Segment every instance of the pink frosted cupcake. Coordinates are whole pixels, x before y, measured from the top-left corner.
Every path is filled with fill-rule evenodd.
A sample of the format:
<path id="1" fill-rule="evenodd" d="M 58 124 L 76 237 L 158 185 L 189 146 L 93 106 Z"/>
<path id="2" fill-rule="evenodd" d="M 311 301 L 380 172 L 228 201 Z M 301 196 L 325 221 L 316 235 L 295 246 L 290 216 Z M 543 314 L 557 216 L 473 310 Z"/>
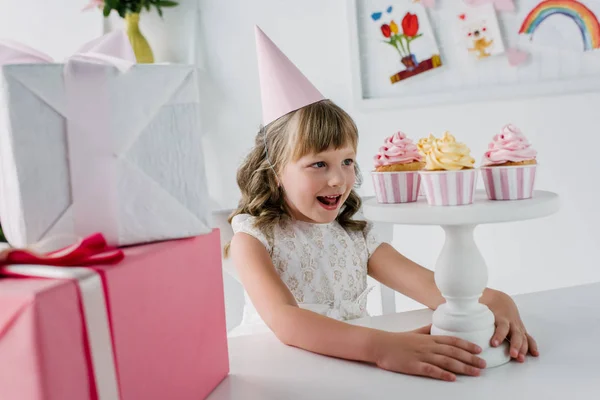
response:
<path id="1" fill-rule="evenodd" d="M 423 165 L 423 160 L 415 144 L 401 131 L 385 139 L 384 145 L 380 148 L 378 153 L 374 158 L 374 169 L 372 176 L 376 196 L 378 203 L 405 203 L 417 201 L 420 187 L 420 177 L 418 171 L 422 169 Z"/>
<path id="2" fill-rule="evenodd" d="M 537 164 L 537 151 L 531 147 L 530 143 L 516 126 L 509 124 L 502 128 L 501 132 L 494 137 L 483 157 L 481 169 L 487 195 L 490 200 L 518 200 L 531 198 L 533 194 Z"/>
<path id="3" fill-rule="evenodd" d="M 474 167 L 475 160 L 470 156 L 470 150 L 465 144 L 457 142 L 449 132 L 445 132 L 442 138 L 436 138 L 432 135 L 425 140 L 419 142 L 419 146 L 425 157 L 425 167 L 420 173 L 423 180 L 423 187 L 428 204 L 432 206 L 459 206 L 472 204 L 474 200 L 474 193 L 477 171 Z"/>

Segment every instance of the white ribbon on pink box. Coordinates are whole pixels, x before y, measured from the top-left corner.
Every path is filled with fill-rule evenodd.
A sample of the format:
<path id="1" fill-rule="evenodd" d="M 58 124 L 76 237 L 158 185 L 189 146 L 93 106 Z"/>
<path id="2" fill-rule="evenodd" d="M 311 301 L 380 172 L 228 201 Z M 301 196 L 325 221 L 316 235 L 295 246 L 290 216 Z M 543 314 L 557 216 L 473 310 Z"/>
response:
<path id="1" fill-rule="evenodd" d="M 95 234 L 81 240 L 75 244 L 59 251 L 44 255 L 36 255 L 27 250 L 11 249 L 2 252 L 0 258 L 0 275 L 71 280 L 75 282 L 78 289 L 82 322 L 85 327 L 88 368 L 91 374 L 91 386 L 90 391 L 96 400 L 119 400 L 120 396 L 115 355 L 113 345 L 108 305 L 102 276 L 90 265 L 120 262 L 124 255 L 121 250 L 109 248 L 101 234 Z M 4 325 L 0 327 L 0 340 L 10 328 L 12 323 L 20 316 L 22 310 Z M 81 263 L 83 266 L 72 266 Z M 40 265 L 35 263 L 45 263 Z"/>

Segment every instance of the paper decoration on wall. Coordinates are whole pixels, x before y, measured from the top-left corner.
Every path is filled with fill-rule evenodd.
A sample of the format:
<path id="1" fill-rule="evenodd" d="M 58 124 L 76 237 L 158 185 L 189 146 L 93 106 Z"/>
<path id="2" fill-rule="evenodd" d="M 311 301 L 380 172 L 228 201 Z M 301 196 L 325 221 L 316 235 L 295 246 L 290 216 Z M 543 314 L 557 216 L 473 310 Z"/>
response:
<path id="1" fill-rule="evenodd" d="M 518 66 L 524 63 L 528 60 L 530 54 L 524 51 L 523 51 L 516 48 L 510 48 L 506 50 L 506 52 L 507 58 L 510 65 L 514 67 Z"/>
<path id="2" fill-rule="evenodd" d="M 477 60 L 481 60 L 496 55 L 504 53 L 505 50 L 497 18 L 496 13 L 492 4 L 487 4 L 476 7 L 463 7 L 461 12 L 457 17 L 459 24 L 461 37 L 470 56 Z"/>
<path id="3" fill-rule="evenodd" d="M 413 3 L 419 3 L 428 8 L 434 8 L 435 6 L 435 0 L 413 0 Z"/>
<path id="4" fill-rule="evenodd" d="M 514 0 L 462 0 L 467 4 L 473 6 L 477 6 L 485 4 L 493 4 L 498 11 L 502 11 L 511 12 L 515 11 L 515 7 Z"/>
<path id="5" fill-rule="evenodd" d="M 530 11 L 523 21 L 518 34 L 530 35 L 533 40 L 533 35 L 542 22 L 546 21 L 550 16 L 561 15 L 569 18 L 576 24 L 580 31 L 583 42 L 584 51 L 588 51 L 600 48 L 600 23 L 597 17 L 587 6 L 580 2 L 575 0 L 547 0 L 540 3 Z"/>
<path id="6" fill-rule="evenodd" d="M 392 6 L 388 6 L 384 11 L 376 11 L 371 13 L 371 19 L 375 22 L 374 27 L 380 31 L 378 35 L 382 42 L 381 46 L 386 46 L 387 51 L 397 52 L 398 56 L 390 67 L 392 74 L 389 78 L 390 82 L 394 84 L 407 79 L 442 66 L 440 53 L 436 42 L 425 10 L 421 5 L 408 3 L 404 5 L 396 3 Z"/>

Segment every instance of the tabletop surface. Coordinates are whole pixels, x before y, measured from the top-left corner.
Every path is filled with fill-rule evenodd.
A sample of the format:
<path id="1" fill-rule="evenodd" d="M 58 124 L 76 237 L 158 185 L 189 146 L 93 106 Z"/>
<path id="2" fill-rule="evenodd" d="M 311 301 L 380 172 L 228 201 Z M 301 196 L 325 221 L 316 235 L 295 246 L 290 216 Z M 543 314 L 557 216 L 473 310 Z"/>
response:
<path id="1" fill-rule="evenodd" d="M 555 213 L 559 208 L 559 196 L 553 192 L 538 190 L 534 191 L 533 197 L 529 199 L 506 201 L 493 201 L 488 199 L 484 190 L 477 190 L 473 204 L 462 206 L 429 206 L 423 196 L 417 202 L 398 204 L 379 204 L 375 198 L 367 199 L 363 205 L 364 214 L 367 219 L 377 222 L 417 225 L 456 225 L 494 223 L 525 220 L 544 217 Z"/>
<path id="2" fill-rule="evenodd" d="M 498 399 L 593 399 L 600 395 L 600 345 L 600 282 L 584 285 L 513 296 L 528 330 L 539 344 L 540 354 L 538 358 L 528 357 L 523 364 L 513 361 L 501 366 L 484 370 L 479 377 L 457 376 L 456 382 L 444 382 L 426 378 L 389 372 L 370 365 L 324 356 L 282 344 L 272 333 L 229 338 L 231 373 L 209 396 L 208 400 L 242 399 L 247 400 L 290 399 L 479 399 L 493 400 Z M 425 309 L 414 311 L 364 318 L 353 321 L 354 324 L 392 331 L 411 330 L 430 323 L 432 310 Z"/>

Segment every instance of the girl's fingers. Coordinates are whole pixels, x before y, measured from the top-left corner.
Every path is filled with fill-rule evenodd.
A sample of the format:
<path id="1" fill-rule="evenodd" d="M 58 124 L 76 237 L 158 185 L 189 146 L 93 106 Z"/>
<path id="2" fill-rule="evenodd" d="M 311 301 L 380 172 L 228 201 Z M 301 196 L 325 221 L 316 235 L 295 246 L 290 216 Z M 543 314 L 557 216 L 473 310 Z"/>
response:
<path id="1" fill-rule="evenodd" d="M 475 344 L 459 338 L 450 336 L 439 335 L 441 336 L 433 336 L 435 342 L 439 344 L 453 346 L 467 351 L 471 353 L 476 354 L 480 353 L 483 350 Z"/>
<path id="2" fill-rule="evenodd" d="M 518 359 L 519 362 L 524 362 L 528 351 L 528 345 L 529 347 L 528 340 L 526 333 L 524 336 L 523 334 L 523 339 L 521 347 L 519 352 Z"/>
<path id="3" fill-rule="evenodd" d="M 519 352 L 521 348 L 524 336 L 522 332 L 515 328 L 511 331 L 510 344 L 510 356 L 513 358 L 517 358 L 519 354 Z"/>
<path id="4" fill-rule="evenodd" d="M 502 343 L 505 339 L 509 332 L 510 325 L 509 324 L 507 320 L 503 320 L 498 322 L 495 332 L 491 340 L 491 346 L 496 347 Z"/>
<path id="5" fill-rule="evenodd" d="M 474 376 L 479 376 L 481 371 L 480 368 L 477 368 L 459 361 L 453 358 L 442 355 L 436 354 L 429 354 L 424 360 L 430 364 L 437 366 L 444 370 L 452 372 L 458 374 Z"/>
<path id="6" fill-rule="evenodd" d="M 428 363 L 421 362 L 417 366 L 416 371 L 414 371 L 415 376 L 416 375 L 424 376 L 446 381 L 455 381 L 457 376 L 436 366 Z"/>
<path id="7" fill-rule="evenodd" d="M 485 368 L 486 364 L 484 360 L 479 357 L 457 347 L 442 344 L 434 349 L 434 353 L 452 358 L 460 361 L 466 364 L 479 368 Z"/>
<path id="8" fill-rule="evenodd" d="M 536 357 L 539 356 L 539 352 L 537 343 L 531 335 L 527 334 L 526 335 L 529 345 L 529 353 Z"/>

